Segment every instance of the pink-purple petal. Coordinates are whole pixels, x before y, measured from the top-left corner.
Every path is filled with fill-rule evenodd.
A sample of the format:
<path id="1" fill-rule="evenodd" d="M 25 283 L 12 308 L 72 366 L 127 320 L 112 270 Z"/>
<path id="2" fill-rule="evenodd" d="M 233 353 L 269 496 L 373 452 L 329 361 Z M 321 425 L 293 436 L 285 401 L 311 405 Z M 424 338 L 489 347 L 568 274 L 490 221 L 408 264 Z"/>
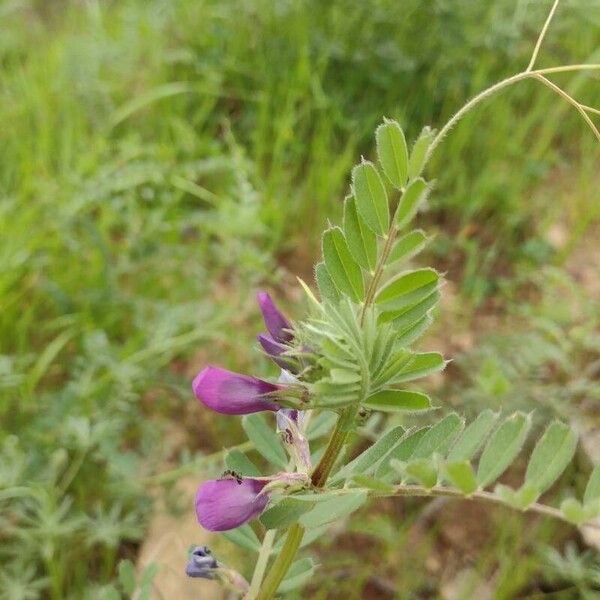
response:
<path id="1" fill-rule="evenodd" d="M 292 325 L 279 309 L 276 306 L 269 294 L 265 292 L 258 292 L 257 298 L 267 329 L 274 341 L 281 343 L 290 343 L 293 339 Z"/>
<path id="2" fill-rule="evenodd" d="M 275 393 L 283 387 L 256 378 L 236 373 L 211 365 L 202 370 L 193 381 L 193 390 L 196 397 L 208 407 L 217 412 L 230 415 L 243 415 L 263 411 L 277 411 L 280 407 L 272 398 L 265 395 Z"/>
<path id="3" fill-rule="evenodd" d="M 198 489 L 195 503 L 198 522 L 206 529 L 210 531 L 225 531 L 236 528 L 257 517 L 265 510 L 269 500 L 268 494 L 259 494 L 269 481 L 246 478 L 238 480 L 234 478 L 210 480 L 203 483 Z"/>
<path id="4" fill-rule="evenodd" d="M 285 369 L 290 369 L 293 365 L 293 361 L 282 355 L 289 349 L 289 347 L 276 341 L 268 334 L 258 334 L 257 338 L 263 349 L 280 368 Z"/>

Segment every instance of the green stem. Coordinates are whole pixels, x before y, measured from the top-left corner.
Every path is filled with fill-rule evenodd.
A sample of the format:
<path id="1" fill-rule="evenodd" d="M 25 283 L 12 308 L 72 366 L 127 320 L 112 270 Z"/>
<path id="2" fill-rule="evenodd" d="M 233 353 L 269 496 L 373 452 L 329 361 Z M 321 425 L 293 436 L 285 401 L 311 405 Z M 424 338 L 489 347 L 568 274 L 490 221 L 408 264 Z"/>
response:
<path id="1" fill-rule="evenodd" d="M 260 588 L 272 549 L 275 537 L 276 531 L 277 530 L 273 529 L 267 531 L 264 537 L 259 555 L 258 556 L 252 580 L 245 600 L 254 600 L 259 592 Z"/>
<path id="2" fill-rule="evenodd" d="M 264 581 L 263 586 L 255 600 L 270 600 L 274 596 L 290 566 L 300 546 L 305 531 L 302 526 L 295 524 L 289 530 L 285 542 L 281 550 Z"/>
<path id="3" fill-rule="evenodd" d="M 348 412 L 346 411 L 340 415 L 332 433 L 327 447 L 317 466 L 312 473 L 311 480 L 314 487 L 323 488 L 338 456 L 346 440 L 348 432 L 346 426 L 346 420 L 348 417 Z"/>
<path id="4" fill-rule="evenodd" d="M 297 524 L 290 528 L 281 551 L 272 565 L 264 581 L 263 586 L 255 600 L 270 600 L 277 591 L 291 564 L 299 548 L 305 532 L 303 527 Z M 341 414 L 332 433 L 325 451 L 321 459 L 314 470 L 311 479 L 313 486 L 317 488 L 323 488 L 326 482 L 347 438 L 348 432 L 346 425 L 350 414 L 348 410 Z M 253 596 L 248 593 L 247 600 L 254 600 Z"/>

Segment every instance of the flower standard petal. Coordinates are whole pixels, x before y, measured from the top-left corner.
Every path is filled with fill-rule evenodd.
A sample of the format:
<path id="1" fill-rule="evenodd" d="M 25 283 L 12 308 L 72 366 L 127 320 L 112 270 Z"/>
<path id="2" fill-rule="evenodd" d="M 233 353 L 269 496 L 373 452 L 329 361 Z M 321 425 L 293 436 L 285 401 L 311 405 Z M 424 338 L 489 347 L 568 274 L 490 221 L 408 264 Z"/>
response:
<path id="1" fill-rule="evenodd" d="M 237 479 L 232 477 L 218 480 L 210 480 L 203 483 L 197 491 L 195 504 L 198 521 L 204 528 L 210 531 L 225 531 L 236 528 L 260 515 L 267 506 L 269 499 L 269 494 L 260 494 L 269 481 L 250 478 Z"/>
<path id="2" fill-rule="evenodd" d="M 196 397 L 208 407 L 217 412 L 230 415 L 241 415 L 264 411 L 277 411 L 280 407 L 270 395 L 280 390 L 283 386 L 269 383 L 260 379 L 236 373 L 214 366 L 208 366 L 197 375 L 193 382 L 193 390 Z"/>
<path id="3" fill-rule="evenodd" d="M 264 320 L 266 327 L 274 341 L 281 343 L 287 343 L 293 340 L 292 325 L 288 320 L 276 306 L 269 294 L 265 292 L 258 292 L 257 298 Z"/>

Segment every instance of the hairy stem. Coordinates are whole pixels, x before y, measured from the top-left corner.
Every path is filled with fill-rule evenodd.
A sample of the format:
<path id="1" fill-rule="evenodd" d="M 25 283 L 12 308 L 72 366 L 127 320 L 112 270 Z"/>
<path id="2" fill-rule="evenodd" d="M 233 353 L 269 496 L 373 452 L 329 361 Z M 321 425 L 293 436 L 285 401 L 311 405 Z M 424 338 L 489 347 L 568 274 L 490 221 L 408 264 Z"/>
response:
<path id="1" fill-rule="evenodd" d="M 270 600 L 274 596 L 290 566 L 300 546 L 304 533 L 304 528 L 296 523 L 289 530 L 285 542 L 279 554 L 273 564 L 269 572 L 257 597 L 257 600 Z"/>
<path id="2" fill-rule="evenodd" d="M 315 468 L 312 474 L 311 479 L 313 486 L 317 488 L 323 488 L 330 474 L 336 460 L 346 440 L 348 432 L 345 429 L 344 423 L 346 415 L 342 414 L 339 418 L 329 440 L 328 445 L 321 459 Z"/>
<path id="3" fill-rule="evenodd" d="M 303 527 L 297 524 L 290 528 L 281 551 L 272 565 L 266 577 L 256 600 L 269 600 L 273 597 L 286 574 L 300 546 L 305 531 Z M 312 485 L 317 488 L 321 488 L 325 485 L 338 456 L 342 449 L 348 434 L 345 426 L 348 413 L 342 413 L 339 418 L 331 435 L 326 449 L 321 459 L 315 468 L 311 477 Z M 249 592 L 248 600 L 255 599 Z"/>
<path id="4" fill-rule="evenodd" d="M 589 110 L 589 107 L 584 107 L 564 90 L 539 73 L 535 73 L 534 77 L 567 101 L 569 103 L 578 111 L 586 123 L 590 128 L 596 137 L 600 142 L 600 132 L 595 125 L 585 110 Z M 592 109 L 594 113 L 598 111 Z"/>
<path id="5" fill-rule="evenodd" d="M 535 46 L 529 63 L 526 70 L 528 72 L 532 70 L 538 55 L 540 49 L 550 24 L 558 6 L 560 0 L 555 0 L 538 38 Z"/>
<path id="6" fill-rule="evenodd" d="M 245 600 L 253 600 L 258 594 L 264 576 L 275 538 L 276 529 L 266 531 L 257 560 L 251 583 Z"/>
<path id="7" fill-rule="evenodd" d="M 396 236 L 397 230 L 394 223 L 394 217 L 383 248 L 383 249 L 372 278 L 367 289 L 364 303 L 362 307 L 360 318 L 360 325 L 363 325 L 367 309 L 373 301 L 380 280 L 388 257 L 393 245 Z"/>

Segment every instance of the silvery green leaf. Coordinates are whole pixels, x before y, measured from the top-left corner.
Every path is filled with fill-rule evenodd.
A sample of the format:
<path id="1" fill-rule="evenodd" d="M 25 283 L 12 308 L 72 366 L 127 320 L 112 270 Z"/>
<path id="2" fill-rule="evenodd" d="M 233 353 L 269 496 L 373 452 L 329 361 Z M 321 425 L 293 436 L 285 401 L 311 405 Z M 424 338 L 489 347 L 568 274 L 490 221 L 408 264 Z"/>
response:
<path id="1" fill-rule="evenodd" d="M 393 353 L 395 342 L 393 328 L 386 326 L 376 326 L 376 334 L 373 346 L 369 354 L 369 371 L 373 380 L 386 368 L 394 355 Z"/>
<path id="2" fill-rule="evenodd" d="M 584 494 L 583 502 L 587 505 L 600 499 L 600 465 L 596 465 L 593 470 L 589 478 Z"/>
<path id="3" fill-rule="evenodd" d="M 315 278 L 322 299 L 331 301 L 332 302 L 338 302 L 340 298 L 340 295 L 324 263 L 320 262 L 315 267 Z"/>
<path id="4" fill-rule="evenodd" d="M 520 452 L 527 436 L 530 426 L 530 416 L 517 412 L 505 420 L 492 435 L 485 447 L 479 462 L 477 476 L 479 486 L 483 488 L 497 479 L 512 463 Z"/>
<path id="5" fill-rule="evenodd" d="M 430 430 L 430 427 L 425 427 L 415 431 L 407 431 L 403 437 L 390 451 L 386 456 L 377 469 L 375 477 L 380 478 L 386 476 L 390 471 L 390 461 L 393 459 L 400 461 L 405 461 L 409 459 L 425 434 Z"/>
<path id="6" fill-rule="evenodd" d="M 364 285 L 362 272 L 359 265 L 355 261 L 351 254 L 343 234 L 339 227 L 333 227 L 324 232 L 322 244 L 324 260 L 327 270 L 336 288 L 341 292 L 359 301 L 364 297 Z"/>
<path id="7" fill-rule="evenodd" d="M 335 368 L 330 371 L 330 377 L 333 382 L 337 384 L 345 384 L 356 383 L 361 381 L 361 375 L 355 371 L 351 371 L 346 369 L 339 368 Z"/>
<path id="8" fill-rule="evenodd" d="M 558 421 L 554 421 L 548 427 L 537 443 L 530 458 L 526 472 L 524 486 L 534 487 L 540 494 L 549 489 L 567 467 L 574 455 L 577 444 L 577 436 L 568 426 Z"/>
<path id="9" fill-rule="evenodd" d="M 466 495 L 472 494 L 477 488 L 477 482 L 473 468 L 468 460 L 465 460 L 457 462 L 450 462 L 445 465 L 445 474 L 448 480 L 457 488 Z"/>
<path id="10" fill-rule="evenodd" d="M 366 224 L 357 211 L 354 197 L 349 197 L 345 199 L 344 208 L 344 215 L 343 219 L 344 227 L 344 232 L 349 249 L 353 257 L 360 266 L 369 271 L 374 271 L 377 259 L 377 239 L 375 234 Z"/>
<path id="11" fill-rule="evenodd" d="M 400 200 L 398 208 L 396 212 L 396 225 L 399 229 L 407 225 L 415 216 L 421 204 L 426 199 L 427 185 L 423 179 L 419 178 L 412 181 L 407 187 Z"/>
<path id="12" fill-rule="evenodd" d="M 357 210 L 368 226 L 378 235 L 383 236 L 387 234 L 389 227 L 389 208 L 387 194 L 384 185 L 374 165 L 370 162 L 365 161 L 353 168 L 352 175 L 353 189 Z"/>
<path id="13" fill-rule="evenodd" d="M 381 369 L 373 373 L 373 385 L 377 387 L 389 382 L 407 366 L 414 357 L 413 353 L 403 348 L 399 349 L 394 351 L 388 358 L 387 362 L 383 365 Z"/>
<path id="14" fill-rule="evenodd" d="M 122 559 L 118 565 L 118 578 L 124 592 L 128 595 L 130 595 L 134 593 L 136 586 L 136 574 L 134 564 L 128 559 Z"/>
<path id="15" fill-rule="evenodd" d="M 391 304 L 388 310 L 395 310 L 394 303 L 400 298 L 411 293 L 423 288 L 428 288 L 431 284 L 437 285 L 439 278 L 439 274 L 434 269 L 428 268 L 423 268 L 402 273 L 386 283 L 383 287 L 379 289 L 375 296 L 375 302 L 387 309 L 387 305 Z M 431 288 L 428 293 L 431 293 Z"/>
<path id="16" fill-rule="evenodd" d="M 242 423 L 243 429 L 256 450 L 268 461 L 278 467 L 285 469 L 288 463 L 288 459 L 285 451 L 281 446 L 280 441 L 273 428 L 266 421 L 263 415 L 259 413 L 255 413 L 242 417 Z"/>
<path id="17" fill-rule="evenodd" d="M 222 535 L 231 542 L 247 550 L 256 552 L 260 550 L 261 544 L 251 527 L 247 523 L 235 529 L 224 532 Z"/>
<path id="18" fill-rule="evenodd" d="M 426 246 L 428 239 L 422 230 L 415 230 L 405 234 L 396 241 L 388 257 L 387 264 L 390 265 L 402 260 L 408 260 L 417 254 Z"/>
<path id="19" fill-rule="evenodd" d="M 396 338 L 396 345 L 405 347 L 409 346 L 417 340 L 433 323 L 433 319 L 428 313 L 426 315 L 417 320 L 414 324 L 409 325 L 399 329 Z"/>
<path id="20" fill-rule="evenodd" d="M 410 179 L 414 179 L 420 175 L 425 165 L 425 161 L 429 147 L 434 137 L 434 131 L 429 126 L 425 126 L 418 137 L 413 146 L 410 155 L 408 169 L 408 175 Z"/>
<path id="21" fill-rule="evenodd" d="M 308 581 L 313 575 L 315 568 L 315 564 L 313 560 L 309 558 L 303 558 L 293 563 L 288 572 L 285 578 L 280 585 L 277 592 L 284 594 L 300 587 Z"/>
<path id="22" fill-rule="evenodd" d="M 260 477 L 261 473 L 257 466 L 242 452 L 236 448 L 232 448 L 227 453 L 224 461 L 227 468 L 234 471 L 240 475 L 254 477 Z"/>
<path id="23" fill-rule="evenodd" d="M 328 411 L 319 411 L 319 413 L 312 417 L 309 422 L 307 434 L 307 439 L 310 441 L 318 438 L 326 434 L 332 430 L 337 419 L 336 413 Z"/>
<path id="24" fill-rule="evenodd" d="M 488 409 L 480 413 L 476 419 L 466 427 L 463 433 L 453 446 L 448 456 L 448 462 L 454 462 L 467 461 L 472 459 L 480 448 L 489 432 L 497 419 L 498 414 Z"/>
<path id="25" fill-rule="evenodd" d="M 299 517 L 309 511 L 314 507 L 313 503 L 299 500 L 292 497 L 287 497 L 268 509 L 261 515 L 260 520 L 266 529 L 274 529 L 285 528 L 293 524 L 298 522 Z"/>
<path id="26" fill-rule="evenodd" d="M 403 131 L 399 124 L 395 121 L 385 120 L 383 124 L 378 127 L 376 131 L 376 142 L 378 158 L 384 173 L 392 185 L 398 189 L 402 188 L 406 183 L 408 172 L 408 149 Z"/>
<path id="27" fill-rule="evenodd" d="M 399 311 L 383 312 L 380 317 L 380 322 L 391 322 L 396 329 L 404 331 L 414 326 L 433 309 L 438 302 L 441 296 L 439 290 L 435 289 L 432 293 L 416 304 Z"/>
<path id="28" fill-rule="evenodd" d="M 314 491 L 307 490 L 295 494 L 291 497 L 295 500 L 314 504 L 331 501 L 341 497 L 345 494 L 340 492 L 340 490 Z"/>
<path id="29" fill-rule="evenodd" d="M 447 363 L 441 354 L 436 352 L 426 352 L 424 353 L 415 353 L 409 363 L 394 376 L 391 380 L 391 384 L 403 383 L 427 376 L 445 369 Z"/>
<path id="30" fill-rule="evenodd" d="M 381 480 L 365 475 L 358 474 L 352 476 L 352 480 L 357 486 L 378 492 L 386 494 L 390 493 L 394 491 L 394 486 Z"/>
<path id="31" fill-rule="evenodd" d="M 513 495 L 511 506 L 518 510 L 525 510 L 539 498 L 541 492 L 533 485 L 524 483 L 521 488 L 515 491 Z"/>
<path id="32" fill-rule="evenodd" d="M 363 405 L 371 409 L 386 412 L 406 411 L 411 412 L 427 410 L 431 408 L 431 402 L 429 397 L 424 393 L 408 390 L 402 390 L 388 389 L 377 392 L 366 398 Z"/>
<path id="33" fill-rule="evenodd" d="M 429 489 L 433 488 L 437 484 L 438 476 L 438 471 L 436 467 L 430 459 L 422 458 L 418 459 L 412 460 L 410 462 L 397 469 L 405 476 L 416 481 L 420 484 Z M 396 469 L 397 461 L 392 461 L 392 466 Z"/>
<path id="34" fill-rule="evenodd" d="M 331 484 L 333 485 L 341 481 L 345 478 L 353 474 L 362 474 L 372 472 L 389 451 L 395 446 L 405 433 L 405 431 L 400 425 L 392 428 L 384 434 L 374 443 L 357 457 L 346 465 L 331 478 Z"/>
<path id="35" fill-rule="evenodd" d="M 435 453 L 445 455 L 448 449 L 462 430 L 464 426 L 464 420 L 455 413 L 451 413 L 443 419 L 431 427 L 423 436 L 412 454 L 411 458 L 428 458 Z"/>
<path id="36" fill-rule="evenodd" d="M 574 498 L 566 498 L 561 504 L 560 509 L 565 518 L 570 522 L 576 525 L 580 525 L 584 523 L 588 520 L 589 516 L 584 507 Z"/>
<path id="37" fill-rule="evenodd" d="M 300 517 L 299 521 L 302 526 L 306 528 L 314 528 L 343 518 L 355 511 L 363 505 L 368 497 L 364 491 L 350 492 L 317 504 L 310 512 L 306 513 Z"/>

